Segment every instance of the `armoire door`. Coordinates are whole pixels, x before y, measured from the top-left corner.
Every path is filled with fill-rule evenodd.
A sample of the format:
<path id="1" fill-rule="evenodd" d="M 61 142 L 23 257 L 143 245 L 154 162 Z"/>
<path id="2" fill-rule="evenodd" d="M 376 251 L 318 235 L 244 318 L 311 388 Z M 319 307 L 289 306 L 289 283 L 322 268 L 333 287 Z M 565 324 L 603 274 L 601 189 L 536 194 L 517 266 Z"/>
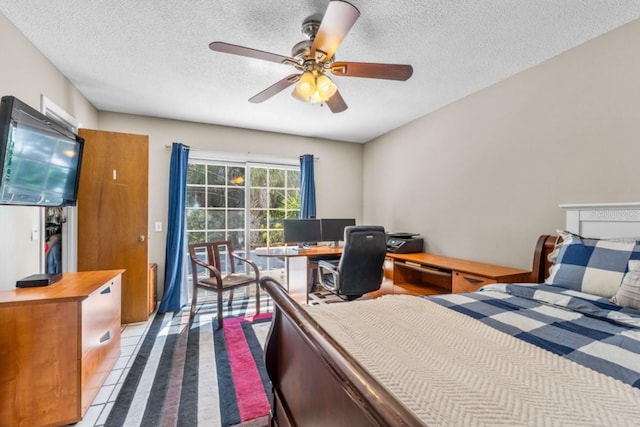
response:
<path id="1" fill-rule="evenodd" d="M 78 271 L 113 269 L 125 269 L 122 279 L 122 324 L 148 320 L 148 245 L 147 241 L 148 223 L 148 136 L 84 129 L 80 129 L 79 134 L 85 141 L 77 205 L 78 217 Z"/>

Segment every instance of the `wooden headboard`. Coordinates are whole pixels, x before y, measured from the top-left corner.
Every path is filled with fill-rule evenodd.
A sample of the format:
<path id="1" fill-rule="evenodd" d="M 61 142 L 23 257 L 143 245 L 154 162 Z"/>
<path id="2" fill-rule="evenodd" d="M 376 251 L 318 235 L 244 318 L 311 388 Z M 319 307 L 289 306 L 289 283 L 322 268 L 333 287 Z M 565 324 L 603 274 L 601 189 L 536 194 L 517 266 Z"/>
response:
<path id="1" fill-rule="evenodd" d="M 590 204 L 564 204 L 559 206 L 566 210 L 566 223 L 564 229 L 573 233 L 592 238 L 614 238 L 625 237 L 640 238 L 640 203 L 612 203 Z M 559 235 L 542 235 L 538 239 L 534 253 L 531 281 L 535 283 L 542 283 L 548 275 L 551 264 L 547 259 L 559 239 Z"/>
<path id="2" fill-rule="evenodd" d="M 549 269 L 552 264 L 548 259 L 549 255 L 553 250 L 560 237 L 556 235 L 541 235 L 538 239 L 534 252 L 533 263 L 531 275 L 531 282 L 536 283 L 543 283 L 549 273 Z"/>

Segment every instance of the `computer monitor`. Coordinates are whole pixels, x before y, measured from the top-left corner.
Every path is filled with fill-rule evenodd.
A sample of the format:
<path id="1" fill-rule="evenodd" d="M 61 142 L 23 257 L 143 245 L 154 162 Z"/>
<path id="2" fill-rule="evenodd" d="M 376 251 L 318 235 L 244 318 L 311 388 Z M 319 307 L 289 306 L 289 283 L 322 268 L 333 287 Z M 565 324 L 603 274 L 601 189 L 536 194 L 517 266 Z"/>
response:
<path id="1" fill-rule="evenodd" d="M 321 225 L 319 219 L 283 219 L 284 237 L 285 243 L 295 243 L 300 247 L 304 246 L 307 243 L 315 243 L 321 240 Z"/>
<path id="2" fill-rule="evenodd" d="M 344 240 L 344 227 L 351 226 L 355 225 L 355 219 L 351 218 L 347 219 L 333 219 L 323 218 L 320 219 L 321 225 L 321 240 L 334 242 L 334 246 L 338 246 L 338 242 Z"/>

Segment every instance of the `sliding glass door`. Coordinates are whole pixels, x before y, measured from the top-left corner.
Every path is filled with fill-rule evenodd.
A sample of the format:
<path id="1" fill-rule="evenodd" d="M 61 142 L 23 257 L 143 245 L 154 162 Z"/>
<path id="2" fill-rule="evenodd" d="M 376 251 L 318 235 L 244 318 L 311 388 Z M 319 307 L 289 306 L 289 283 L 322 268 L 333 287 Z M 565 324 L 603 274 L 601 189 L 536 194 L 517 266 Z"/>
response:
<path id="1" fill-rule="evenodd" d="M 187 242 L 192 243 L 219 240 L 230 240 L 236 252 L 253 260 L 264 273 L 283 278 L 284 261 L 280 258 L 271 258 L 255 255 L 256 248 L 283 246 L 282 220 L 286 218 L 299 218 L 299 197 L 300 175 L 299 166 L 285 165 L 195 160 L 190 160 L 189 165 L 187 183 L 186 224 Z"/>
<path id="2" fill-rule="evenodd" d="M 253 255 L 257 248 L 280 246 L 284 245 L 283 224 L 283 218 L 298 218 L 300 209 L 299 196 L 300 175 L 299 168 L 293 169 L 257 166 L 250 166 L 249 213 L 248 227 L 250 235 L 249 244 Z M 284 260 L 280 258 L 253 256 L 252 259 L 265 271 L 274 276 L 284 278 Z"/>

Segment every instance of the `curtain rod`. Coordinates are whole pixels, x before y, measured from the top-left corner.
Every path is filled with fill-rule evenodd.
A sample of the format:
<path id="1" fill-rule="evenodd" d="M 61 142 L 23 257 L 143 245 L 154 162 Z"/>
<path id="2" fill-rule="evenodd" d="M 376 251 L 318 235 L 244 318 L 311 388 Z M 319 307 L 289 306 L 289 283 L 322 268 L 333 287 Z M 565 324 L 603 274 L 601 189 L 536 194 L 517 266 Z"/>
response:
<path id="1" fill-rule="evenodd" d="M 258 154 L 250 152 L 238 152 L 234 153 L 230 152 L 220 152 L 197 148 L 192 148 L 196 151 L 205 152 L 209 152 L 215 155 L 219 155 L 226 158 L 230 156 L 232 157 L 244 155 L 249 156 L 270 156 L 266 154 Z M 172 144 L 165 144 L 164 147 L 168 149 L 172 149 Z M 320 158 L 314 155 L 314 160 L 320 160 Z M 189 145 L 183 144 L 188 149 L 192 149 Z M 298 159 L 302 157 L 301 154 Z M 294 161 L 294 158 L 290 159 Z"/>
<path id="2" fill-rule="evenodd" d="M 165 144 L 164 147 L 167 148 L 171 149 L 172 148 L 172 144 Z M 188 145 L 184 144 L 181 144 L 185 146 L 184 147 L 183 149 L 188 149 L 192 148 Z"/>

